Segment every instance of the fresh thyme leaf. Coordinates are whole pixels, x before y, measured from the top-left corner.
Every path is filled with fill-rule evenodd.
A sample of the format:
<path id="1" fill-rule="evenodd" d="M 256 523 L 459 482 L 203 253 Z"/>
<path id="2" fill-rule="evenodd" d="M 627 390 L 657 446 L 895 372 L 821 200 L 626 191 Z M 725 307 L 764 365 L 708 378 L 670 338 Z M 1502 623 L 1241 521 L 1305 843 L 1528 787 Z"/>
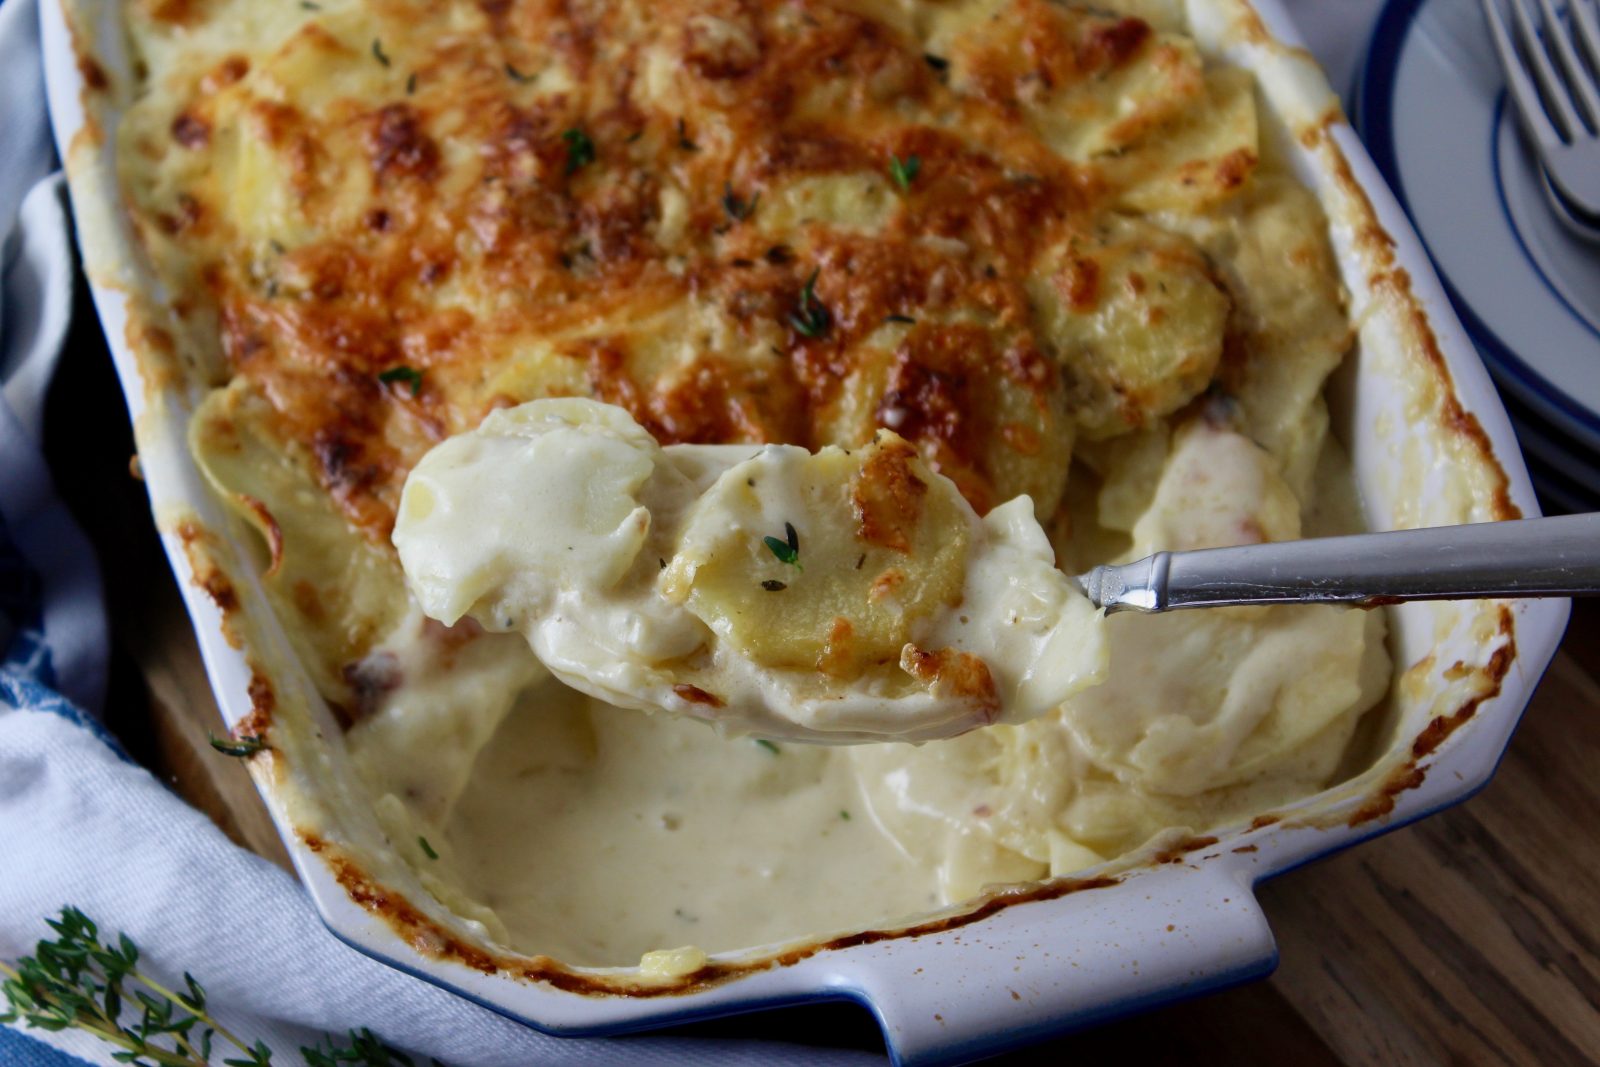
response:
<path id="1" fill-rule="evenodd" d="M 380 39 L 374 38 L 372 42 L 371 49 L 372 54 L 377 61 L 386 68 L 391 65 L 390 59 L 383 49 Z"/>
<path id="2" fill-rule="evenodd" d="M 885 317 L 885 322 L 911 325 L 915 324 L 917 320 L 913 317 L 901 314 L 890 314 Z"/>
<path id="3" fill-rule="evenodd" d="M 685 120 L 681 116 L 676 120 L 677 143 L 681 150 L 693 152 L 698 150 L 698 145 L 688 137 Z"/>
<path id="4" fill-rule="evenodd" d="M 418 839 L 418 843 L 425 855 L 431 860 L 436 860 L 440 857 L 425 837 L 419 835 Z"/>
<path id="5" fill-rule="evenodd" d="M 209 735 L 209 744 L 218 752 L 232 757 L 241 758 L 252 756 L 266 747 L 265 741 L 258 736 L 247 735 L 236 738 L 219 738 L 214 735 Z"/>
<path id="6" fill-rule="evenodd" d="M 919 156 L 911 154 L 903 161 L 893 154 L 890 158 L 889 171 L 891 176 L 902 192 L 907 192 L 920 171 L 921 163 Z"/>
<path id="7" fill-rule="evenodd" d="M 756 739 L 755 743 L 765 749 L 774 756 L 779 755 L 781 751 L 778 745 L 766 739 Z"/>
<path id="8" fill-rule="evenodd" d="M 762 588 L 767 591 L 772 592 L 784 591 L 787 587 L 786 583 L 773 579 L 764 580 L 760 583 Z"/>
<path id="9" fill-rule="evenodd" d="M 798 309 L 788 315 L 788 322 L 798 333 L 809 338 L 818 338 L 826 333 L 831 322 L 831 316 L 826 308 L 816 300 L 814 289 L 821 268 L 815 268 L 802 288 Z"/>
<path id="10" fill-rule="evenodd" d="M 411 396 L 415 397 L 419 395 L 423 382 L 424 372 L 408 366 L 403 365 L 387 369 L 379 373 L 378 378 L 381 383 L 386 384 L 400 382 L 409 384 Z"/>
<path id="11" fill-rule="evenodd" d="M 505 72 L 512 80 L 522 84 L 526 84 L 535 80 L 536 75 L 524 74 L 508 62 L 504 64 L 504 68 Z"/>
<path id="12" fill-rule="evenodd" d="M 932 54 L 924 54 L 923 58 L 926 64 L 935 71 L 942 74 L 948 70 L 949 64 L 949 60 Z"/>
<path id="13" fill-rule="evenodd" d="M 103 942 L 93 920 L 69 905 L 47 923 L 56 936 L 36 943 L 33 954 L 10 965 L 0 961 L 0 992 L 6 1004 L 0 1020 L 52 1033 L 72 1029 L 90 1033 L 114 1048 L 109 1054 L 115 1062 L 166 1067 L 206 1067 L 211 1062 L 214 1038 L 219 1038 L 238 1053 L 222 1062 L 233 1067 L 272 1067 L 273 1053 L 260 1039 L 251 1044 L 220 1024 L 209 1012 L 205 990 L 191 974 L 184 973 L 184 992 L 173 991 L 137 968 L 139 950 L 126 934 L 119 934 L 114 945 Z M 368 1030 L 350 1031 L 342 1044 L 330 1037 L 299 1050 L 310 1067 L 415 1067 L 406 1055 L 390 1048 Z"/>
<path id="14" fill-rule="evenodd" d="M 321 6 L 311 0 L 300 0 L 300 7 L 305 10 L 312 11 L 321 11 Z"/>
<path id="15" fill-rule="evenodd" d="M 781 540 L 774 536 L 764 536 L 763 543 L 781 563 L 794 566 L 800 570 L 804 570 L 798 560 L 799 552 L 799 544 L 798 535 L 791 522 L 785 522 L 786 539 Z"/>
<path id="16" fill-rule="evenodd" d="M 851 816 L 848 810 L 841 809 L 839 813 L 841 819 L 847 821 L 851 820 Z"/>
<path id="17" fill-rule="evenodd" d="M 418 81 L 418 75 L 413 71 L 408 77 L 406 84 L 406 91 L 407 95 L 414 95 Z"/>
<path id="18" fill-rule="evenodd" d="M 743 222 L 752 215 L 759 201 L 760 193 L 758 192 L 747 202 L 734 193 L 730 183 L 724 182 L 724 192 L 721 202 L 727 215 L 735 222 Z"/>
<path id="19" fill-rule="evenodd" d="M 596 158 L 595 147 L 592 140 L 581 128 L 569 128 L 560 135 L 567 146 L 567 156 L 566 173 L 570 176 L 586 165 L 594 162 Z"/>

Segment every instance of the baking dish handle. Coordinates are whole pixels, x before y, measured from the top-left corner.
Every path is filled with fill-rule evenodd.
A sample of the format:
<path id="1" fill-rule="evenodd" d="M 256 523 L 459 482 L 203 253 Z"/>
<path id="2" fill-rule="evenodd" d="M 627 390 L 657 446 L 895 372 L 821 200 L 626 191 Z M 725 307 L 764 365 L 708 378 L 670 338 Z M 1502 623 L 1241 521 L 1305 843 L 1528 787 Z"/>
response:
<path id="1" fill-rule="evenodd" d="M 839 976 L 840 990 L 866 1002 L 878 1017 L 894 1063 L 914 1067 L 966 1062 L 1059 1032 L 1110 1020 L 1142 1009 L 1234 985 L 1269 974 L 1278 961 L 1275 941 L 1251 888 L 1251 872 L 1223 862 L 1166 864 L 1130 876 L 1117 886 L 1081 889 L 1055 899 L 1009 907 L 982 921 L 911 939 L 879 943 L 868 965 Z"/>

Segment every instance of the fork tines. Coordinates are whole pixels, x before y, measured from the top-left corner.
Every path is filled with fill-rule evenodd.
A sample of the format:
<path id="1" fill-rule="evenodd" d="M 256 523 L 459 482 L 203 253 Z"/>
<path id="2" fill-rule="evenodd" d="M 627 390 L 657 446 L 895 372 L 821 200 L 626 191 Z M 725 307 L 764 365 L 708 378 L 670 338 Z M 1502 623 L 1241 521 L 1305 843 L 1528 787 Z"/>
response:
<path id="1" fill-rule="evenodd" d="M 1520 57 L 1501 12 L 1500 0 L 1481 0 L 1509 89 L 1525 125 L 1542 146 L 1592 139 L 1600 133 L 1600 19 L 1596 17 L 1595 0 L 1570 0 L 1570 28 L 1560 19 L 1551 0 L 1505 0 L 1510 5 Z M 1528 7 L 1536 2 L 1543 31 L 1542 38 Z"/>

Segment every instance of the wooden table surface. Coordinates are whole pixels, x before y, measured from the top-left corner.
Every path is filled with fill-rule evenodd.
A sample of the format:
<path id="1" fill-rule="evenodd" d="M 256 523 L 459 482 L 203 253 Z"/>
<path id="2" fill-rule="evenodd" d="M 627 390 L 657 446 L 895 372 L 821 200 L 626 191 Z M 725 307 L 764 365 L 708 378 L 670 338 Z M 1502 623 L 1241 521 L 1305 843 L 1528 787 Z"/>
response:
<path id="1" fill-rule="evenodd" d="M 1523 1064 L 1542 1066 L 1600 1063 L 1600 600 L 1578 605 L 1567 636 L 1490 787 L 1461 806 L 1264 884 L 1258 893 L 1282 948 L 1279 969 L 1269 979 L 1065 1037 L 1009 1058 L 1015 1062 L 1093 1060 L 1113 1054 L 1124 1063 L 1296 1067 L 1335 1065 Z M 171 573 L 160 555 L 141 486 L 129 476 L 126 416 L 93 322 L 77 329 L 48 412 L 47 449 L 60 489 L 95 541 L 104 564 L 114 643 L 108 722 L 133 754 L 214 819 L 235 841 L 286 865 L 286 858 L 243 767 L 210 751 L 206 734 L 220 725 Z M 701 1035 L 777 1037 L 814 1044 L 882 1049 L 875 1026 L 863 1010 L 847 1005 L 824 1005 L 694 1025 L 683 1030 Z"/>

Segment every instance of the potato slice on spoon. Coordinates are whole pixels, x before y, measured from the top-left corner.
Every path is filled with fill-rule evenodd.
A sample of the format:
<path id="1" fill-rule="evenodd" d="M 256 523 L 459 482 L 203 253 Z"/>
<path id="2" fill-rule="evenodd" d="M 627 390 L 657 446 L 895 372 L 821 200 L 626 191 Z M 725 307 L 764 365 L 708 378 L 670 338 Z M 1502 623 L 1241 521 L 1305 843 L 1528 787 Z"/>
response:
<path id="1" fill-rule="evenodd" d="M 922 741 L 1042 715 L 1101 678 L 1106 660 L 1100 613 L 1054 565 L 1052 550 L 1025 496 L 978 517 L 950 481 L 929 470 L 910 445 L 886 430 L 861 449 L 659 444 L 622 409 L 587 399 L 550 399 L 495 412 L 477 429 L 442 442 L 422 459 L 407 480 L 393 537 L 411 590 L 427 614 L 450 625 L 468 614 L 488 630 L 521 632 L 537 657 L 567 684 L 615 705 L 695 717 L 732 731 L 818 742 Z"/>

